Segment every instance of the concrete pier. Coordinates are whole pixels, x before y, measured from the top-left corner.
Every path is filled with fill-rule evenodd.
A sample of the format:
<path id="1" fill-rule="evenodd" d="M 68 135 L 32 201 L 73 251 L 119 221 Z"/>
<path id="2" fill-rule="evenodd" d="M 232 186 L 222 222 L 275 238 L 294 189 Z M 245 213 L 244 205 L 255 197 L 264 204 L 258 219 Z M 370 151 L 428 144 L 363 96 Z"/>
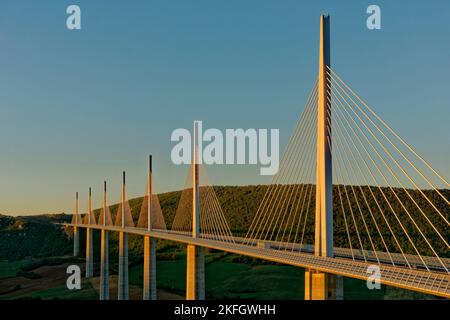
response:
<path id="1" fill-rule="evenodd" d="M 129 298 L 128 272 L 128 235 L 122 231 L 119 234 L 119 262 L 118 285 L 118 300 L 128 300 Z"/>
<path id="2" fill-rule="evenodd" d="M 75 257 L 79 256 L 79 231 L 78 227 L 75 226 L 73 230 L 73 243 L 74 245 L 73 250 L 73 254 Z"/>
<path id="3" fill-rule="evenodd" d="M 305 271 L 305 300 L 343 300 L 343 277 L 339 275 L 328 274 L 323 272 L 319 271 L 310 269 Z"/>
<path id="4" fill-rule="evenodd" d="M 73 230 L 73 234 L 74 248 L 73 254 L 75 257 L 79 256 L 79 228 L 76 226 L 74 226 Z M 79 199 L 78 196 L 78 192 L 76 192 L 75 203 L 74 221 L 75 225 L 79 223 L 82 221 L 78 221 L 79 216 L 78 203 Z"/>
<path id="5" fill-rule="evenodd" d="M 154 238 L 150 238 L 149 236 L 144 236 L 144 258 L 143 291 L 143 300 L 157 300 L 156 274 L 156 243 Z M 151 231 L 153 227 L 153 208 L 152 197 L 153 193 L 152 182 L 152 155 L 149 155 L 147 183 L 148 185 L 146 197 L 147 203 L 147 227 L 148 231 Z"/>
<path id="6" fill-rule="evenodd" d="M 320 19 L 320 39 L 319 62 L 317 106 L 317 151 L 316 174 L 316 197 L 315 220 L 315 237 L 314 252 L 315 256 L 334 258 L 333 221 L 332 170 L 332 154 L 331 150 L 332 142 L 332 130 L 331 126 L 332 122 L 331 105 L 331 79 L 326 70 L 331 67 L 330 56 L 330 17 L 322 15 Z M 342 280 L 331 274 L 327 274 L 316 270 L 307 270 L 305 273 L 305 300 L 317 300 L 336 299 L 337 296 L 343 296 L 343 289 Z"/>
<path id="7" fill-rule="evenodd" d="M 89 228 L 86 228 L 86 278 L 94 277 L 93 276 L 93 229 Z"/>
<path id="8" fill-rule="evenodd" d="M 100 300 L 110 300 L 109 291 L 109 236 L 108 231 L 103 229 L 101 232 L 101 256 L 100 279 Z"/>
<path id="9" fill-rule="evenodd" d="M 187 259 L 186 282 L 186 300 L 205 300 L 205 265 L 204 248 L 193 245 L 187 245 Z M 195 240 L 200 233 L 200 189 L 199 152 L 200 131 L 201 121 L 194 121 L 193 151 L 192 180 L 193 189 L 192 196 L 192 236 Z"/>
<path id="10" fill-rule="evenodd" d="M 88 227 L 86 229 L 86 278 L 94 277 L 93 276 L 93 229 L 92 229 Z M 88 206 L 86 223 L 89 225 L 96 222 L 92 221 L 91 222 L 92 206 L 92 191 L 90 187 L 89 189 Z"/>
<path id="11" fill-rule="evenodd" d="M 100 300 L 109 300 L 110 297 L 109 292 L 109 233 L 104 228 L 109 222 L 110 218 L 108 214 L 109 213 L 107 205 L 107 194 L 106 196 L 107 188 L 107 184 L 105 180 L 104 182 L 103 205 L 103 215 L 100 220 L 102 222 L 103 228 L 101 231 L 101 255 L 100 278 Z"/>
<path id="12" fill-rule="evenodd" d="M 144 240 L 144 270 L 143 281 L 144 279 L 143 288 L 143 300 L 157 300 L 156 273 L 156 254 L 155 239 L 145 235 Z"/>
<path id="13" fill-rule="evenodd" d="M 186 286 L 186 300 L 205 300 L 205 265 L 204 248 L 193 245 L 187 245 L 187 263 Z"/>
<path id="14" fill-rule="evenodd" d="M 304 289 L 305 287 L 304 296 L 304 300 L 325 300 L 325 292 L 326 290 L 325 285 L 325 281 L 324 279 L 326 275 L 325 273 L 316 273 L 312 270 L 305 270 Z"/>

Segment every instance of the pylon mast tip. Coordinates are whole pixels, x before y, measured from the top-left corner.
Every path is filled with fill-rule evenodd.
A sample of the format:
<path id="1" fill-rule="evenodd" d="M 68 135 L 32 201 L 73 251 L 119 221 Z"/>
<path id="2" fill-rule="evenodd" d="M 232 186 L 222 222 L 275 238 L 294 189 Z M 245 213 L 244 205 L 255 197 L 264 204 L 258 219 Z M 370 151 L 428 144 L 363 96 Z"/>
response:
<path id="1" fill-rule="evenodd" d="M 149 155 L 149 171 L 151 174 L 152 170 L 152 155 Z"/>

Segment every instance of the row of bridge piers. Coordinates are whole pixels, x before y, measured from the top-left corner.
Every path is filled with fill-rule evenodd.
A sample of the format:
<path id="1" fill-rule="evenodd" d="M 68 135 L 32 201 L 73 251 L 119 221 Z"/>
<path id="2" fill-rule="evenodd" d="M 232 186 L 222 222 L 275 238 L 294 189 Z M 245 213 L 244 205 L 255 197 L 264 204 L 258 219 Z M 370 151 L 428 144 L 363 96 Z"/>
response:
<path id="1" fill-rule="evenodd" d="M 187 243 L 186 250 L 186 300 L 205 300 L 205 248 Z M 305 274 L 305 300 L 341 299 L 343 291 L 342 277 L 336 276 L 318 271 L 306 269 Z M 156 274 L 156 239 L 148 235 L 143 235 L 143 258 L 143 300 L 157 300 Z M 109 245 L 110 231 L 105 228 L 108 220 L 106 201 L 106 184 L 105 182 L 103 202 L 103 219 L 99 219 L 104 227 L 99 230 L 101 234 L 100 263 L 100 275 L 99 294 L 100 300 L 110 300 L 110 284 Z M 128 233 L 119 229 L 118 234 L 119 247 L 117 296 L 118 300 L 129 300 L 128 251 Z M 85 222 L 86 234 L 86 271 L 85 275 L 87 279 L 94 276 L 93 242 L 94 228 L 89 227 L 93 220 L 91 201 L 91 189 L 89 189 L 88 211 Z M 198 167 L 193 165 L 193 177 L 195 177 L 193 192 L 193 237 L 197 238 L 200 233 L 199 226 L 200 216 L 198 190 Z M 147 197 L 148 202 L 148 231 L 152 230 L 152 216 L 151 159 L 150 155 L 149 164 L 149 185 Z M 73 228 L 73 234 L 74 256 L 80 256 L 80 227 L 75 224 Z M 125 199 L 123 195 L 121 208 L 122 212 L 122 226 L 125 230 L 126 212 Z M 122 194 L 125 195 L 125 175 L 124 173 Z M 76 198 L 76 214 L 78 217 L 78 192 Z M 267 245 L 260 243 L 257 245 Z"/>
<path id="2" fill-rule="evenodd" d="M 315 255 L 323 257 L 333 257 L 333 227 L 332 192 L 331 129 L 331 109 L 328 104 L 331 100 L 330 83 L 330 76 L 326 73 L 330 65 L 330 25 L 329 16 L 321 16 L 320 23 L 320 38 L 318 92 L 317 158 L 316 179 L 315 245 Z M 305 270 L 305 299 L 309 300 L 342 299 L 343 291 L 343 281 L 342 276 L 331 275 L 317 270 L 309 270 Z M 188 243 L 186 250 L 187 254 L 186 283 L 186 300 L 205 299 L 205 249 Z M 192 168 L 193 185 L 192 200 L 192 236 L 195 240 L 200 233 L 199 172 L 199 122 L 195 120 L 194 124 Z M 143 287 L 143 300 L 156 299 L 156 258 L 155 239 L 144 235 L 144 264 Z M 118 297 L 119 301 L 129 299 L 128 272 L 128 236 L 126 232 L 120 230 L 119 235 Z M 109 272 L 108 233 L 105 229 L 101 229 L 101 248 L 100 299 L 105 300 L 109 299 Z M 86 277 L 93 277 L 93 230 L 87 226 L 86 247 Z M 152 164 L 150 155 L 149 161 L 148 188 L 147 194 L 148 206 L 148 231 L 152 230 L 153 215 L 152 210 Z M 125 172 L 123 176 L 122 201 L 122 207 L 121 218 L 122 228 L 126 227 L 125 200 Z M 79 256 L 79 230 L 75 225 L 74 230 L 74 255 Z M 106 182 L 105 184 L 104 209 L 103 225 L 106 226 Z M 89 192 L 88 224 L 91 218 L 91 192 Z M 76 211 L 78 215 L 78 193 Z"/>
<path id="3" fill-rule="evenodd" d="M 304 294 L 305 300 L 338 300 L 343 299 L 343 276 L 325 273 L 314 269 L 305 269 Z M 205 248 L 187 243 L 186 250 L 187 261 L 186 266 L 186 300 L 205 300 Z M 157 300 L 156 274 L 156 247 L 155 243 L 156 239 L 146 235 L 144 236 L 143 287 L 143 300 Z M 120 230 L 119 235 L 118 287 L 117 300 L 129 300 L 128 254 L 128 234 Z M 106 229 L 101 229 L 100 283 L 99 288 L 99 296 L 100 300 L 110 300 L 109 273 L 109 233 Z M 92 237 L 93 233 L 93 228 L 86 228 L 86 278 L 90 278 L 94 276 L 93 271 L 93 261 L 92 257 L 93 247 Z M 73 231 L 74 251 L 74 256 L 79 256 L 79 227 L 75 226 Z"/>
<path id="4" fill-rule="evenodd" d="M 187 247 L 186 300 L 205 300 L 205 250 L 201 247 L 189 244 Z M 143 289 L 143 300 L 156 300 L 157 296 L 156 281 L 156 239 L 145 234 L 144 238 Z M 118 288 L 117 293 L 117 300 L 129 300 L 128 252 L 128 233 L 119 230 Z M 110 300 L 109 275 L 109 231 L 101 227 L 100 287 L 99 292 L 100 300 Z M 89 187 L 88 213 L 85 221 L 87 225 L 86 230 L 86 278 L 94 277 L 93 242 L 93 235 L 94 229 L 89 226 L 95 219 L 93 215 L 91 200 L 92 194 Z M 193 169 L 194 184 L 193 193 L 193 237 L 197 237 L 200 233 L 199 224 L 200 219 L 199 200 L 199 179 L 198 166 L 194 164 Z M 149 160 L 148 186 L 146 198 L 148 202 L 147 207 L 147 228 L 151 232 L 153 223 L 152 186 L 152 155 Z M 124 171 L 122 186 L 122 200 L 120 208 L 122 229 L 126 227 L 125 173 Z M 73 232 L 74 256 L 80 256 L 80 228 L 74 223 Z M 108 221 L 106 198 L 106 181 L 104 185 L 103 209 L 100 226 L 107 227 Z M 78 193 L 76 193 L 75 214 L 78 218 Z"/>
<path id="5" fill-rule="evenodd" d="M 186 249 L 187 253 L 186 284 L 186 300 L 205 300 L 205 251 L 203 247 L 188 244 Z M 143 300 L 157 300 L 156 272 L 156 250 L 155 239 L 149 236 L 144 236 L 143 286 Z M 129 300 L 128 254 L 128 234 L 120 230 L 119 235 L 118 285 L 117 300 Z M 109 233 L 106 229 L 101 229 L 100 283 L 99 288 L 99 296 L 100 300 L 110 300 L 109 273 Z M 86 228 L 86 278 L 91 278 L 94 276 L 93 269 L 93 243 L 92 239 L 93 235 L 93 228 Z M 79 241 L 80 243 L 79 227 L 74 226 L 73 235 L 74 249 L 73 256 L 79 256 Z"/>

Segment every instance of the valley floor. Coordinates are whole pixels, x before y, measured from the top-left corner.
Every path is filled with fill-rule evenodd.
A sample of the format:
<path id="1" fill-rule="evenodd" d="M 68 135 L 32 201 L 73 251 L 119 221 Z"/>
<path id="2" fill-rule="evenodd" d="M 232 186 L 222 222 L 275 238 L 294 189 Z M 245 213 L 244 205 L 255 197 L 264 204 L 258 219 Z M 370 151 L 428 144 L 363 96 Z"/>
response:
<path id="1" fill-rule="evenodd" d="M 304 269 L 287 266 L 245 261 L 245 258 L 220 252 L 206 254 L 206 299 L 296 299 L 300 300 L 304 298 Z M 66 286 L 67 275 L 66 270 L 68 265 L 76 263 L 84 270 L 83 260 L 66 257 L 61 264 L 53 265 L 42 265 L 19 276 L 20 267 L 30 263 L 30 259 L 13 262 L 0 262 L 0 299 L 67 299 L 98 300 L 99 277 L 82 280 L 82 290 L 69 290 Z M 183 299 L 185 292 L 185 257 L 183 252 L 178 252 L 174 260 L 158 260 L 157 265 L 157 271 L 158 299 L 163 300 L 167 299 L 174 300 Z M 362 299 L 432 299 L 433 297 L 384 286 L 379 290 L 368 290 L 364 281 L 344 278 L 344 296 L 345 300 Z M 142 296 L 142 264 L 138 264 L 129 268 L 130 292 L 130 299 L 140 300 Z M 110 275 L 110 299 L 115 299 L 117 295 L 117 275 Z"/>

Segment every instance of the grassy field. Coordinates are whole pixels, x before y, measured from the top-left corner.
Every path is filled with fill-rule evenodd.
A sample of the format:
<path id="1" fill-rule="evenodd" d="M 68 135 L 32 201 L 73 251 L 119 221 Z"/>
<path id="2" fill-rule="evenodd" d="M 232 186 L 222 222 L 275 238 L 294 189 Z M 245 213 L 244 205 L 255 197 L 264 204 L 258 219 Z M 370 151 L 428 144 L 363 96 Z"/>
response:
<path id="1" fill-rule="evenodd" d="M 9 278 L 15 276 L 22 266 L 26 265 L 27 264 L 34 259 L 22 259 L 24 260 L 12 261 L 0 261 L 0 280 L 2 279 Z"/>
<path id="2" fill-rule="evenodd" d="M 237 256 L 231 254 L 213 253 L 206 256 L 206 298 L 211 299 L 230 299 L 234 298 L 255 299 L 304 299 L 304 269 L 290 266 L 265 264 L 256 264 L 236 262 Z M 393 299 L 428 299 L 432 297 L 395 288 L 383 286 L 380 290 L 368 290 L 365 281 L 348 278 L 344 278 L 344 300 L 367 300 L 392 298 Z M 172 261 L 157 261 L 157 287 L 180 295 L 185 295 L 185 278 L 186 262 L 184 253 L 179 253 L 179 259 Z M 136 285 L 142 285 L 142 264 L 130 268 L 129 275 L 130 283 Z"/>
<path id="3" fill-rule="evenodd" d="M 82 282 L 82 290 L 71 290 L 67 289 L 66 284 L 55 287 L 41 290 L 17 297 L 19 299 L 33 299 L 52 300 L 56 299 L 67 300 L 98 300 L 98 293 L 94 289 L 90 283 L 90 282 L 85 279 Z"/>
<path id="4" fill-rule="evenodd" d="M 304 269 L 295 267 L 267 263 L 221 252 L 211 252 L 206 255 L 205 261 L 206 283 L 206 299 L 304 299 Z M 10 262 L 0 262 L 1 277 L 0 286 L 10 279 L 21 284 L 21 289 L 4 295 L 0 295 L 0 299 L 63 299 L 98 300 L 98 293 L 90 281 L 83 279 L 82 290 L 68 290 L 65 285 L 66 274 L 65 269 L 69 262 L 58 266 L 41 266 L 32 271 L 42 276 L 40 279 L 23 279 L 23 283 L 19 282 L 21 278 L 15 276 L 18 270 L 32 264 L 40 264 L 35 260 L 25 259 L 20 261 Z M 183 298 L 185 294 L 185 285 L 186 257 L 184 251 L 170 249 L 171 255 L 167 256 L 161 255 L 157 262 L 157 289 Z M 344 296 L 345 300 L 400 299 L 428 299 L 432 297 L 395 288 L 382 286 L 381 290 L 368 290 L 364 281 L 347 278 L 344 278 Z M 141 290 L 143 274 L 143 267 L 141 263 L 130 267 L 129 272 L 130 285 Z M 141 293 L 134 295 L 135 298 L 140 299 Z M 115 277 L 111 285 L 112 287 L 117 280 Z M 83 267 L 83 262 L 79 260 L 78 264 Z M 117 295 L 114 291 L 112 298 Z M 44 283 L 49 283 L 48 287 Z"/>

